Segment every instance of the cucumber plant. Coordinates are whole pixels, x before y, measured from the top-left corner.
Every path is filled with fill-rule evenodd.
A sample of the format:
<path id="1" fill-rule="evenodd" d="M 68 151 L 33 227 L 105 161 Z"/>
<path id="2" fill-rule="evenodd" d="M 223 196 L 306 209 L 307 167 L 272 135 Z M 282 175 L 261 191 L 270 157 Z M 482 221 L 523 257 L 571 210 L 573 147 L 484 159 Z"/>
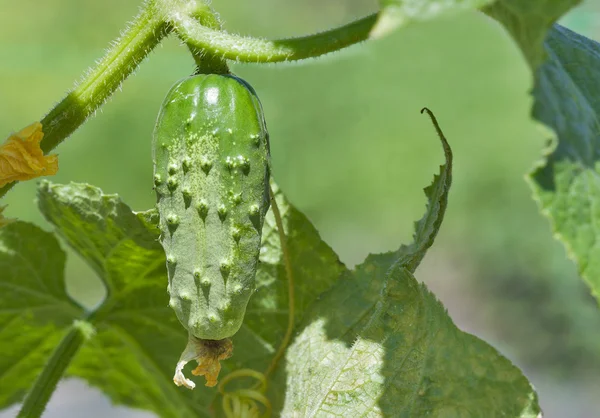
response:
<path id="1" fill-rule="evenodd" d="M 0 149 L 0 198 L 19 181 L 56 172 L 56 157 L 47 155 L 91 116 L 164 38 L 173 34 L 183 41 L 197 64 L 192 75 L 174 83 L 161 106 L 152 139 L 153 183 L 157 199 L 157 207 L 135 213 L 118 197 L 86 184 L 63 185 L 42 181 L 38 189 L 39 209 L 63 239 L 93 267 L 108 291 L 102 304 L 90 310 L 69 296 L 63 279 L 64 256 L 55 235 L 26 222 L 0 217 L 0 295 L 3 359 L 0 363 L 0 408 L 24 400 L 18 417 L 40 417 L 57 384 L 65 374 L 81 377 L 104 390 L 115 402 L 146 409 L 164 417 L 353 416 L 489 416 L 539 417 L 541 412 L 536 392 L 520 370 L 490 345 L 456 327 L 439 301 L 413 275 L 441 227 L 452 181 L 452 151 L 433 113 L 425 108 L 441 141 L 446 162 L 425 191 L 428 203 L 425 215 L 415 225 L 414 242 L 393 252 L 372 255 L 352 270 L 344 265 L 303 214 L 288 202 L 271 177 L 269 138 L 260 100 L 251 85 L 229 72 L 228 61 L 272 63 L 312 58 L 384 35 L 410 21 L 430 19 L 459 8 L 477 8 L 503 24 L 518 41 L 536 78 L 534 116 L 557 130 L 558 146 L 530 178 L 537 199 L 578 263 L 594 294 L 599 290 L 591 243 L 597 238 L 586 225 L 595 224 L 597 215 L 589 206 L 600 188 L 581 189 L 598 178 L 595 166 L 584 151 L 597 145 L 595 125 L 568 121 L 561 115 L 585 112 L 585 121 L 598 119 L 595 86 L 585 84 L 586 69 L 599 67 L 596 43 L 553 24 L 576 0 L 560 2 L 550 8 L 541 0 L 517 8 L 511 0 L 452 2 L 432 0 L 417 8 L 398 0 L 380 0 L 380 10 L 355 22 L 314 35 L 273 41 L 228 34 L 207 2 L 190 0 L 148 0 L 134 21 L 102 59 L 42 120 L 12 136 Z M 199 364 L 191 373 L 205 376 L 207 387 L 191 391 L 175 387 L 170 378 L 175 365 L 174 384 L 194 389 L 195 383 L 183 375 L 185 365 L 194 359 Z M 222 366 L 227 372 L 214 389 Z M 572 202 L 577 210 L 562 210 Z M 563 67 L 562 62 L 582 64 Z"/>

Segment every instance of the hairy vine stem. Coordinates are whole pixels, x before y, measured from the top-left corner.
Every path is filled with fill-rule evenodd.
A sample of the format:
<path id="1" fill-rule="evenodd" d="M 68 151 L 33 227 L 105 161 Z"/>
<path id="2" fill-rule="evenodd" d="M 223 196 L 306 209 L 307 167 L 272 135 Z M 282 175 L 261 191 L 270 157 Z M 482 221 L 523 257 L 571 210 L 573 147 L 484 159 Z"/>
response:
<path id="1" fill-rule="evenodd" d="M 193 0 L 146 0 L 140 12 L 121 37 L 115 41 L 103 59 L 83 77 L 82 81 L 41 120 L 44 134 L 40 149 L 46 154 L 51 151 L 87 120 L 115 91 L 157 45 L 173 30 L 188 46 L 197 64 L 197 72 L 207 72 L 228 73 L 227 59 L 241 62 L 270 63 L 305 59 L 333 52 L 368 39 L 378 19 L 378 14 L 373 14 L 346 25 L 317 34 L 296 38 L 273 40 L 238 36 L 222 31 L 220 22 L 210 7 L 206 3 Z M 0 197 L 4 196 L 15 182 L 0 188 Z"/>
<path id="2" fill-rule="evenodd" d="M 66 97 L 61 100 L 41 121 L 44 137 L 40 145 L 42 150 L 46 155 L 76 130 L 80 126 L 110 97 L 121 84 L 138 66 L 149 53 L 155 48 L 171 29 L 159 13 L 153 0 L 148 0 L 143 5 L 139 13 L 120 38 L 113 42 L 112 46 L 94 68 L 88 71 L 83 78 Z M 15 183 L 12 183 L 0 188 L 0 197 L 6 194 Z"/>
<path id="3" fill-rule="evenodd" d="M 191 16 L 175 12 L 171 17 L 171 23 L 178 34 L 187 44 L 213 55 L 238 62 L 257 63 L 270 63 L 299 60 L 316 57 L 342 49 L 349 46 L 369 39 L 372 30 L 377 22 L 378 14 L 373 14 L 346 25 L 330 30 L 308 36 L 277 40 L 270 40 L 240 36 L 217 30 L 204 26 Z"/>
<path id="4" fill-rule="evenodd" d="M 40 145 L 45 154 L 53 149 L 68 136 L 72 133 L 94 112 L 101 106 L 154 48 L 168 32 L 167 26 L 157 14 L 153 2 L 146 2 L 140 13 L 131 25 L 109 50 L 105 56 L 64 99 L 41 120 L 45 137 Z"/>

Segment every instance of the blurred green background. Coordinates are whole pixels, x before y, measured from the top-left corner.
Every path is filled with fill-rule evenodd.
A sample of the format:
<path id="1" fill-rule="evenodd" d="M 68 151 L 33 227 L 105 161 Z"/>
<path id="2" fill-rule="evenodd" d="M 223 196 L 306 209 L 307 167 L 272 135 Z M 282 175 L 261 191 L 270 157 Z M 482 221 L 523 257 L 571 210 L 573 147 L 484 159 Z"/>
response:
<path id="1" fill-rule="evenodd" d="M 383 252 L 410 241 L 413 221 L 421 216 L 426 202 L 422 191 L 443 161 L 440 145 L 427 117 L 418 114 L 422 106 L 429 106 L 436 114 L 455 152 L 455 175 L 447 217 L 438 239 L 417 274 L 441 299 L 459 326 L 489 341 L 522 368 L 538 390 L 546 417 L 600 417 L 600 376 L 600 311 L 559 244 L 554 241 L 548 223 L 538 212 L 523 175 L 539 160 L 547 138 L 529 118 L 531 75 L 515 45 L 500 26 L 482 14 L 472 12 L 408 27 L 382 40 L 362 44 L 336 54 L 298 64 L 272 65 L 233 65 L 233 71 L 250 82 L 262 98 L 270 133 L 275 178 L 293 203 L 306 213 L 347 265 L 357 264 L 370 252 Z M 101 2 L 66 0 L 0 0 L 0 138 L 41 118 L 104 51 L 139 7 L 139 0 L 105 0 Z M 193 71 L 193 60 L 176 39 L 168 39 L 98 114 L 55 151 L 60 155 L 60 170 L 53 182 L 89 182 L 109 193 L 117 193 L 137 211 L 154 205 L 150 148 L 151 134 L 158 108 L 171 83 Z M 299 35 L 327 29 L 375 11 L 376 0 L 340 0 L 295 2 L 290 0 L 213 0 L 228 30 L 257 36 L 278 37 Z M 114 406 L 97 391 L 76 379 L 60 385 L 47 410 L 47 417 L 144 417 L 150 414 Z M 69 291 L 90 306 L 98 303 L 104 293 L 98 280 L 83 262 L 71 255 L 67 272 Z M 9 204 L 7 215 L 49 227 L 36 210 L 34 182 L 19 184 L 2 203 Z M 600 4 L 588 0 L 562 20 L 565 25 L 592 38 L 600 39 Z M 2 418 L 15 415 L 16 408 L 0 412 Z"/>

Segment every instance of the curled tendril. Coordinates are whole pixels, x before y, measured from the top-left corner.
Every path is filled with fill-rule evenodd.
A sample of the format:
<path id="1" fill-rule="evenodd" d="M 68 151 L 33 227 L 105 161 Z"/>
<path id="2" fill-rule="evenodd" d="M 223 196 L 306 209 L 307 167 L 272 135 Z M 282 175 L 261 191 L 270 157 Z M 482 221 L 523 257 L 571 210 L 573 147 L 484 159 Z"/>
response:
<path id="1" fill-rule="evenodd" d="M 240 369 L 229 374 L 222 379 L 218 387 L 219 392 L 223 395 L 222 400 L 223 410 L 226 418 L 265 418 L 270 417 L 272 408 L 270 403 L 265 394 L 267 387 L 267 382 L 266 377 L 263 373 L 250 369 Z M 236 389 L 232 391 L 226 391 L 225 386 L 234 379 L 249 378 L 257 379 L 257 384 L 253 387 L 249 389 Z"/>

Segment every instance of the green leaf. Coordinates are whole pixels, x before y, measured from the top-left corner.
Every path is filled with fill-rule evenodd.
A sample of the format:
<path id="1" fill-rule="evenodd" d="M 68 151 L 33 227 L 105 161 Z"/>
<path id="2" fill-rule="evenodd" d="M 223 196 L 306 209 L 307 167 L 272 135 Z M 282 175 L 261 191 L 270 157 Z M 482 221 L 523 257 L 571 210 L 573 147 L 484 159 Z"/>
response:
<path id="1" fill-rule="evenodd" d="M 531 0 L 527 1 L 517 0 L 499 0 L 482 10 L 487 14 L 494 18 L 504 25 L 522 50 L 529 65 L 535 71 L 546 57 L 543 44 L 547 33 L 554 23 L 571 8 L 579 4 L 582 0 Z"/>
<path id="2" fill-rule="evenodd" d="M 164 252 L 158 241 L 158 231 L 152 223 L 152 213 L 136 214 L 115 195 L 104 195 L 100 189 L 84 184 L 57 185 L 46 181 L 41 183 L 39 190 L 39 206 L 48 220 L 56 226 L 69 245 L 91 264 L 109 289 L 106 300 L 89 319 L 96 328 L 96 335 L 82 347 L 68 370 L 69 375 L 84 378 L 91 384 L 100 388 L 116 403 L 151 410 L 163 417 L 187 417 L 208 416 L 207 408 L 216 392 L 202 388 L 194 391 L 178 388 L 171 382 L 175 365 L 187 341 L 187 334 L 168 305 L 167 284 Z"/>
<path id="3" fill-rule="evenodd" d="M 73 302 L 66 293 L 64 277 L 65 254 L 60 247 L 54 235 L 28 223 L 16 221 L 0 229 L 0 353 L 0 410 L 21 400 L 39 373 L 54 348 L 60 341 L 66 329 L 83 314 L 82 308 Z"/>
<path id="4" fill-rule="evenodd" d="M 364 263 L 345 275 L 319 300 L 312 306 L 300 332 L 287 353 L 288 388 L 282 416 L 396 416 L 401 417 L 424 416 L 488 416 L 491 410 L 496 416 L 537 417 L 540 412 L 535 392 L 521 372 L 493 348 L 477 338 L 461 331 L 455 326 L 443 307 L 423 284 L 419 285 L 412 274 L 433 242 L 442 222 L 451 182 L 452 153 L 432 113 L 433 121 L 444 147 L 446 161 L 431 185 L 425 189 L 428 200 L 426 215 L 415 225 L 415 242 L 394 252 L 369 256 Z"/>
<path id="5" fill-rule="evenodd" d="M 126 284 L 121 281 L 128 280 L 120 275 L 111 276 L 108 272 L 107 262 L 111 259 L 116 248 L 124 246 L 147 249 L 156 252 L 163 251 L 156 239 L 157 230 L 152 224 L 152 215 L 135 215 L 128 206 L 122 202 L 117 195 L 104 195 L 100 189 L 93 186 L 83 184 L 55 185 L 44 179 L 38 189 L 38 201 L 40 209 L 48 221 L 57 226 L 57 231 L 73 249 L 85 259 L 104 282 L 109 292 L 121 292 Z M 159 265 L 163 260 L 154 260 L 153 265 Z"/>
<path id="6" fill-rule="evenodd" d="M 313 307 L 307 324 L 290 348 L 287 356 L 288 388 L 283 416 L 315 417 L 320 416 L 392 416 L 396 417 L 447 416 L 482 417 L 491 415 L 536 418 L 540 412 L 535 392 L 521 372 L 493 348 L 479 339 L 456 328 L 443 307 L 425 287 L 417 283 L 409 270 L 394 262 L 389 254 L 370 257 L 351 274 L 344 278 Z"/>
<path id="7" fill-rule="evenodd" d="M 402 245 L 396 253 L 397 263 L 406 267 L 412 274 L 414 272 L 433 243 L 441 226 L 445 213 L 448 202 L 448 196 L 452 180 L 452 168 L 453 158 L 451 149 L 433 113 L 429 109 L 423 108 L 420 113 L 427 112 L 431 119 L 442 145 L 446 162 L 444 165 L 440 166 L 440 173 L 434 176 L 432 184 L 424 189 L 425 194 L 427 198 L 427 205 L 425 214 L 419 221 L 415 222 L 415 231 L 413 237 L 413 242 L 408 246 Z"/>
<path id="8" fill-rule="evenodd" d="M 472 9 L 479 9 L 494 2 L 494 0 L 379 0 L 380 10 L 378 20 L 371 33 L 372 37 L 377 37 L 382 36 L 398 28 L 414 22 L 430 20 L 449 13 L 455 13 Z"/>
<path id="9" fill-rule="evenodd" d="M 41 185 L 39 195 L 40 205 L 50 222 L 54 223 L 71 246 L 92 264 L 105 282 L 113 289 L 103 304 L 90 320 L 97 328 L 97 335 L 82 347 L 69 370 L 70 375 L 82 377 L 108 394 L 114 402 L 154 411 L 161 416 L 206 416 L 211 402 L 220 400 L 215 389 L 199 387 L 192 391 L 176 387 L 172 381 L 175 365 L 187 341 L 187 332 L 177 320 L 173 311 L 168 307 L 167 282 L 164 253 L 158 242 L 157 212 L 153 210 L 135 214 L 115 195 L 106 195 L 93 186 L 81 184 L 57 185 L 46 182 Z M 234 370 L 249 368 L 262 372 L 267 369 L 285 333 L 288 323 L 288 288 L 281 246 L 273 214 L 269 212 L 265 221 L 260 262 L 257 278 L 257 290 L 250 301 L 243 327 L 233 338 L 235 355 L 222 363 L 221 379 Z M 290 204 L 274 186 L 288 242 L 295 281 L 295 324 L 300 321 L 306 309 L 317 295 L 329 288 L 346 269 L 332 250 L 322 242 L 317 232 L 307 219 Z M 274 410 L 280 409 L 283 402 L 286 373 L 281 366 L 269 381 L 269 394 Z M 231 382 L 228 388 L 247 387 L 247 381 Z"/>
<path id="10" fill-rule="evenodd" d="M 599 173 L 600 141 L 599 121 L 600 117 L 600 89 L 596 81 L 600 66 L 600 44 L 560 26 L 556 25 L 549 33 L 545 43 L 549 60 L 538 70 L 533 94 L 535 99 L 533 117 L 553 129 L 559 142 L 552 145 L 546 158 L 530 175 L 530 183 L 543 213 L 549 218 L 556 237 L 566 245 L 569 256 L 576 261 L 581 275 L 589 285 L 596 299 L 600 301 L 600 181 Z"/>

